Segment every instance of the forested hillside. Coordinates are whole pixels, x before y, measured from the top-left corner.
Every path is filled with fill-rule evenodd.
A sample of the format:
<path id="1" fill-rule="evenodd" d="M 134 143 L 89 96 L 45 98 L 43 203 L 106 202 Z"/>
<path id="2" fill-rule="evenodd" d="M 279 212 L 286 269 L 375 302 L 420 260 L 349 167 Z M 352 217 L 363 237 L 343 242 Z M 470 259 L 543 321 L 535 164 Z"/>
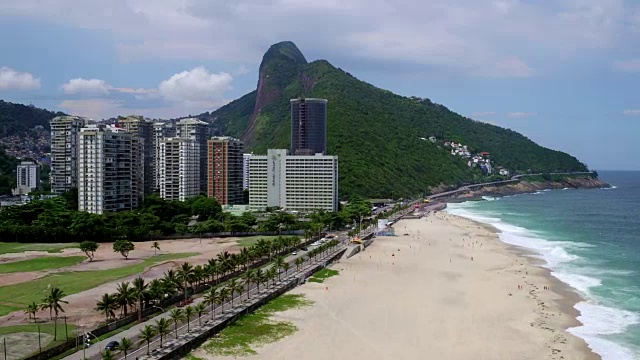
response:
<path id="1" fill-rule="evenodd" d="M 65 115 L 60 112 L 54 112 L 32 106 L 12 103 L 0 100 L 0 138 L 7 136 L 24 133 L 38 125 L 42 126 L 46 129 L 49 129 L 49 120 L 58 115 Z"/>
<path id="2" fill-rule="evenodd" d="M 201 118 L 212 123 L 217 132 L 243 138 L 249 151 L 263 153 L 269 148 L 289 148 L 290 134 L 289 100 L 298 97 L 316 97 L 328 99 L 328 153 L 340 156 L 340 191 L 342 198 L 356 194 L 371 197 L 380 197 L 413 195 L 443 184 L 452 185 L 481 180 L 480 171 L 469 169 L 461 158 L 452 156 L 442 146 L 425 141 L 421 137 L 436 136 L 442 140 L 454 140 L 470 146 L 472 150 L 490 152 L 494 163 L 506 167 L 513 172 L 585 171 L 586 166 L 570 155 L 542 147 L 516 132 L 466 118 L 428 100 L 403 97 L 361 81 L 323 60 L 307 63 L 293 43 L 283 42 L 272 46 L 263 58 L 257 90 L 211 113 L 201 114 Z"/>
<path id="3" fill-rule="evenodd" d="M 16 167 L 19 162 L 16 158 L 7 155 L 2 145 L 0 143 L 0 195 L 5 195 L 10 194 L 12 189 L 15 188 L 16 177 L 15 173 Z"/>

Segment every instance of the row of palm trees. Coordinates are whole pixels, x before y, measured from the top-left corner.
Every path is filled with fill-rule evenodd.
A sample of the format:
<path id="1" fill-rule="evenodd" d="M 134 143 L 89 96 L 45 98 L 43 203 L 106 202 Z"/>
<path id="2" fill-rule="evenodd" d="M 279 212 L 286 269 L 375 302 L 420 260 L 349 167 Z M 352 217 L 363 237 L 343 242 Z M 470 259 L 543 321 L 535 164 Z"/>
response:
<path id="1" fill-rule="evenodd" d="M 282 273 L 287 274 L 291 264 L 285 261 L 284 256 L 276 256 L 270 266 L 254 269 L 249 268 L 238 278 L 234 278 L 228 281 L 222 286 L 217 287 L 211 286 L 205 293 L 202 301 L 193 306 L 189 305 L 183 309 L 179 308 L 172 309 L 169 314 L 169 319 L 163 318 L 157 319 L 154 325 L 147 325 L 138 333 L 139 345 L 147 344 L 147 355 L 149 354 L 150 344 L 157 335 L 160 339 L 160 347 L 162 347 L 164 339 L 172 332 L 171 325 L 176 339 L 178 335 L 178 325 L 186 320 L 187 332 L 190 332 L 190 323 L 193 316 L 198 314 L 198 324 L 201 325 L 202 316 L 206 311 L 208 306 L 211 306 L 211 320 L 216 318 L 216 308 L 220 307 L 221 314 L 225 312 L 224 305 L 230 301 L 231 310 L 234 308 L 234 300 L 246 293 L 247 300 L 251 300 L 251 285 L 255 285 L 259 294 L 261 285 L 269 287 L 275 286 L 276 282 L 281 280 Z M 314 260 L 319 256 L 321 257 L 332 251 L 339 244 L 338 240 L 333 240 L 309 251 L 307 259 Z M 293 261 L 298 272 L 306 260 L 302 256 Z"/>
<path id="2" fill-rule="evenodd" d="M 204 284 L 217 284 L 225 277 L 236 272 L 249 269 L 258 263 L 267 259 L 272 259 L 278 254 L 292 249 L 298 246 L 302 240 L 296 236 L 284 237 L 280 236 L 271 240 L 261 239 L 253 246 L 243 248 L 239 253 L 231 254 L 227 251 L 218 254 L 216 258 L 209 259 L 206 264 L 194 266 L 186 261 L 176 270 L 171 269 L 165 272 L 163 278 L 155 279 L 147 284 L 143 278 L 139 277 L 130 282 L 124 282 L 118 285 L 117 292 L 112 294 L 105 293 L 97 304 L 95 310 L 104 314 L 107 322 L 117 317 L 118 310 L 120 317 L 125 317 L 132 311 L 137 311 L 140 320 L 143 308 L 151 306 L 156 306 L 165 299 L 172 297 L 182 292 L 184 297 L 190 292 Z"/>
<path id="3" fill-rule="evenodd" d="M 68 304 L 68 302 L 62 299 L 65 295 L 61 289 L 56 287 L 49 287 L 49 293 L 38 304 L 34 301 L 25 308 L 24 313 L 28 314 L 29 318 L 33 318 L 35 323 L 37 320 L 36 315 L 39 310 L 48 310 L 49 312 L 50 319 L 54 320 L 54 340 L 57 340 L 57 321 L 59 313 L 65 311 L 61 304 Z"/>

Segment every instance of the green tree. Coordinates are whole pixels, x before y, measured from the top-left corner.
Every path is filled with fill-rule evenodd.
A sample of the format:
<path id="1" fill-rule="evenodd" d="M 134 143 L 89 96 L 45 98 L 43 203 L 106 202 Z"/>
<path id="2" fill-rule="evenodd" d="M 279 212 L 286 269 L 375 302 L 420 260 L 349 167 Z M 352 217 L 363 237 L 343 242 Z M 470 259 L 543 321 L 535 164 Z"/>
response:
<path id="1" fill-rule="evenodd" d="M 127 358 L 127 354 L 133 347 L 133 342 L 129 339 L 125 337 L 123 337 L 119 343 L 118 348 L 118 350 L 124 354 L 124 360 L 128 359 Z"/>
<path id="2" fill-rule="evenodd" d="M 157 255 L 157 251 L 160 251 L 160 247 L 158 242 L 156 240 L 154 243 L 153 241 L 152 247 L 154 250 L 154 255 Z"/>
<path id="3" fill-rule="evenodd" d="M 214 198 L 210 198 L 205 196 L 199 196 L 189 199 L 192 215 L 197 215 L 199 220 L 202 221 L 209 219 L 217 219 L 222 213 L 222 208 L 220 204 Z"/>
<path id="4" fill-rule="evenodd" d="M 87 257 L 89 258 L 90 262 L 93 260 L 95 251 L 98 249 L 99 245 L 97 242 L 91 241 L 83 241 L 79 246 L 80 250 L 84 252 Z"/>
<path id="5" fill-rule="evenodd" d="M 242 278 L 243 281 L 246 285 L 246 290 L 248 299 L 250 299 L 251 298 L 250 293 L 250 288 L 251 284 L 255 282 L 256 277 L 256 273 L 254 269 L 247 269 L 243 275 Z"/>
<path id="6" fill-rule="evenodd" d="M 113 243 L 113 248 L 114 252 L 117 252 L 121 254 L 126 259 L 128 259 L 129 253 L 135 249 L 135 246 L 131 241 L 127 240 L 118 240 Z"/>
<path id="7" fill-rule="evenodd" d="M 24 313 L 29 315 L 29 319 L 33 318 L 35 323 L 37 319 L 36 318 L 37 311 L 39 310 L 39 305 L 34 302 L 30 303 L 32 304 L 27 305 L 26 309 L 25 307 Z"/>
<path id="8" fill-rule="evenodd" d="M 174 324 L 175 337 L 176 339 L 178 335 L 177 332 L 177 327 L 179 322 L 184 320 L 185 318 L 185 314 L 182 308 L 175 308 L 170 311 L 169 316 Z"/>
<path id="9" fill-rule="evenodd" d="M 133 280 L 133 296 L 137 301 L 138 321 L 142 320 L 143 301 L 148 285 L 142 277 L 138 277 Z"/>
<path id="10" fill-rule="evenodd" d="M 136 298 L 134 289 L 131 287 L 129 282 L 123 282 L 118 284 L 116 297 L 118 303 L 122 310 L 123 316 L 126 317 L 128 313 L 128 307 L 135 303 Z"/>
<path id="11" fill-rule="evenodd" d="M 190 306 L 186 306 L 184 310 L 184 316 L 186 320 L 187 324 L 187 332 L 190 332 L 190 321 L 195 312 L 195 308 L 193 306 L 189 305 Z"/>
<path id="12" fill-rule="evenodd" d="M 114 356 L 111 350 L 105 350 L 101 352 L 101 359 L 104 360 L 115 360 Z"/>
<path id="13" fill-rule="evenodd" d="M 110 318 L 115 318 L 115 311 L 118 307 L 118 302 L 116 296 L 111 294 L 105 293 L 102 297 L 100 301 L 98 301 L 94 310 L 95 310 L 104 314 L 107 324 Z"/>
<path id="14" fill-rule="evenodd" d="M 217 303 L 218 305 L 218 300 L 220 296 L 220 293 L 215 287 L 211 286 L 211 287 L 204 295 L 204 301 L 208 304 L 212 306 L 211 319 L 213 320 L 215 317 L 215 307 Z"/>
<path id="15" fill-rule="evenodd" d="M 154 328 L 154 332 L 160 336 L 160 346 L 162 349 L 163 343 L 163 338 L 170 333 L 170 323 L 167 319 L 163 318 L 156 320 L 156 322 Z"/>
<path id="16" fill-rule="evenodd" d="M 42 301 L 41 306 L 40 304 L 41 309 L 48 309 L 50 313 L 50 317 L 52 317 L 52 310 L 55 314 L 54 323 L 54 341 L 57 340 L 57 321 L 59 312 L 65 312 L 61 305 L 62 304 L 68 304 L 68 301 L 62 300 L 65 296 L 64 292 L 60 289 L 56 287 L 51 287 L 49 293 Z"/>
<path id="17" fill-rule="evenodd" d="M 198 325 L 201 326 L 201 319 L 204 312 L 206 312 L 207 302 L 205 298 L 205 301 L 202 301 L 196 304 L 194 308 L 194 309 L 198 315 Z"/>
<path id="18" fill-rule="evenodd" d="M 150 349 L 149 350 L 150 344 L 150 343 L 153 339 L 157 333 L 154 327 L 150 325 L 145 325 L 144 329 L 140 329 L 140 331 L 138 335 L 138 345 L 143 345 L 141 344 L 146 343 L 147 347 L 147 355 L 149 355 Z"/>

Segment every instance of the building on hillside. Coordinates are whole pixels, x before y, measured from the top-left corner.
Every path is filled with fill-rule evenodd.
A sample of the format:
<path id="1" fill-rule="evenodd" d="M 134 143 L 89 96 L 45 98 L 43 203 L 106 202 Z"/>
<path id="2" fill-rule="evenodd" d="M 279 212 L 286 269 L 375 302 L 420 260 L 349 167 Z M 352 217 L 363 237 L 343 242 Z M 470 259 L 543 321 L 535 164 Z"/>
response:
<path id="1" fill-rule="evenodd" d="M 20 195 L 27 194 L 32 191 L 38 189 L 40 184 L 40 166 L 36 163 L 32 161 L 23 161 L 17 166 L 16 173 L 16 187 L 13 191 L 13 195 Z"/>
<path id="2" fill-rule="evenodd" d="M 152 186 L 153 192 L 159 192 L 160 186 L 160 175 L 161 169 L 159 165 L 160 163 L 160 148 L 162 140 L 176 136 L 176 128 L 170 122 L 157 122 L 153 123 L 152 134 L 152 161 L 151 165 L 152 181 Z"/>
<path id="3" fill-rule="evenodd" d="M 199 186 L 201 194 L 206 194 L 208 190 L 207 187 L 207 151 L 208 129 L 208 125 L 207 123 L 196 118 L 185 118 L 177 122 L 176 127 L 176 136 L 182 138 L 189 138 L 194 139 L 199 146 L 200 155 L 199 162 Z"/>
<path id="4" fill-rule="evenodd" d="M 509 176 L 509 174 L 510 174 L 508 169 L 503 168 L 499 168 L 499 175 L 504 176 Z"/>
<path id="5" fill-rule="evenodd" d="M 101 215 L 107 212 L 135 209 L 138 205 L 138 195 L 133 188 L 136 170 L 134 160 L 132 140 L 133 135 L 121 128 L 111 125 L 98 124 L 100 125 L 89 125 L 81 129 L 79 136 L 78 157 L 78 210 Z"/>
<path id="6" fill-rule="evenodd" d="M 117 118 L 117 124 L 128 132 L 132 134 L 132 155 L 134 166 L 134 178 L 133 189 L 140 199 L 143 199 L 145 194 L 153 193 L 153 176 L 152 172 L 153 154 L 153 123 L 142 116 L 133 115 Z"/>
<path id="7" fill-rule="evenodd" d="M 158 165 L 160 169 L 160 176 L 159 180 L 160 188 L 160 196 L 166 200 L 178 200 L 182 201 L 200 194 L 200 184 L 199 180 L 200 168 L 200 147 L 196 140 L 191 138 L 186 138 L 175 137 L 163 139 L 160 143 L 160 161 Z"/>
<path id="8" fill-rule="evenodd" d="M 327 99 L 302 98 L 290 100 L 291 108 L 291 155 L 305 155 L 326 154 L 327 140 L 326 130 L 327 118 Z"/>
<path id="9" fill-rule="evenodd" d="M 222 205 L 243 204 L 243 142 L 237 139 L 225 136 L 220 137 L 213 137 L 208 140 L 208 196 L 216 199 Z"/>
<path id="10" fill-rule="evenodd" d="M 50 173 L 51 191 L 55 194 L 60 194 L 78 186 L 78 145 L 80 129 L 88 124 L 93 123 L 90 119 L 74 116 L 59 116 L 50 120 L 51 134 L 51 168 Z"/>
<path id="11" fill-rule="evenodd" d="M 243 154 L 243 190 L 248 190 L 249 188 L 249 164 L 252 154 Z"/>
<path id="12" fill-rule="evenodd" d="M 301 155 L 295 156 L 289 155 L 287 149 L 269 149 L 266 155 L 251 155 L 249 166 L 249 207 L 253 210 L 263 210 L 269 207 L 279 207 L 288 211 L 314 211 L 320 209 L 328 211 L 338 211 L 338 157 L 323 155 Z"/>

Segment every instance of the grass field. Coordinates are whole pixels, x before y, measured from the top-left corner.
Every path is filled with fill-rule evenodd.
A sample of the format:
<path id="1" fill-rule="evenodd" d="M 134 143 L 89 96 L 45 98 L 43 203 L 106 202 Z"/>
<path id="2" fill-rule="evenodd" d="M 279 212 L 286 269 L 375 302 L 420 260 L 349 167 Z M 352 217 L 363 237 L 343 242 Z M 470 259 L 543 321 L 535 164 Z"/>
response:
<path id="1" fill-rule="evenodd" d="M 311 276 L 308 281 L 310 282 L 323 283 L 325 279 L 339 274 L 340 273 L 336 270 L 325 268 L 318 271 Z"/>
<path id="2" fill-rule="evenodd" d="M 74 265 L 81 262 L 87 258 L 83 256 L 55 257 L 51 256 L 52 257 L 43 257 L 20 261 L 5 263 L 0 264 L 0 273 L 28 272 L 61 268 Z"/>
<path id="3" fill-rule="evenodd" d="M 280 236 L 250 236 L 248 237 L 244 237 L 238 240 L 237 241 L 238 244 L 242 246 L 247 247 L 255 245 L 260 239 L 271 240 L 276 238 Z"/>
<path id="4" fill-rule="evenodd" d="M 66 334 L 71 340 L 75 335 L 76 327 L 72 324 L 68 322 L 66 332 L 65 330 L 64 319 L 59 319 L 57 326 L 57 341 L 53 341 L 54 335 L 54 323 L 39 324 L 41 334 L 38 340 L 38 325 L 33 323 L 20 325 L 10 326 L 0 328 L 0 337 L 6 337 L 7 353 L 9 359 L 13 359 L 22 358 L 30 354 L 37 353 L 39 349 L 38 341 L 43 351 L 49 348 L 60 344 L 66 341 Z"/>
<path id="5" fill-rule="evenodd" d="M 0 254 L 11 253 L 18 253 L 28 251 L 46 251 L 50 253 L 57 253 L 61 252 L 64 248 L 76 248 L 80 245 L 77 243 L 54 244 L 32 243 L 34 244 L 26 243 L 4 242 L 0 242 Z"/>
<path id="6" fill-rule="evenodd" d="M 277 321 L 270 319 L 274 313 L 305 306 L 310 306 L 312 302 L 305 299 L 303 294 L 286 294 L 275 299 L 266 304 L 254 313 L 242 316 L 238 321 L 221 331 L 218 337 L 214 338 L 202 346 L 209 353 L 221 356 L 245 356 L 255 354 L 254 347 L 269 343 L 278 341 L 285 337 L 294 333 L 298 329 L 295 325 L 289 322 Z M 191 359 L 197 359 L 195 356 L 191 355 Z"/>
<path id="7" fill-rule="evenodd" d="M 147 259 L 140 263 L 119 268 L 104 270 L 67 272 L 62 272 L 53 274 L 28 282 L 4 286 L 0 287 L 0 316 L 5 315 L 13 311 L 20 310 L 33 301 L 40 302 L 47 292 L 49 287 L 58 287 L 67 295 L 78 293 L 93 288 L 102 284 L 142 272 L 147 267 L 164 261 L 189 257 L 197 255 L 199 253 L 178 253 L 158 255 Z M 123 265 L 127 264 L 123 258 Z"/>

